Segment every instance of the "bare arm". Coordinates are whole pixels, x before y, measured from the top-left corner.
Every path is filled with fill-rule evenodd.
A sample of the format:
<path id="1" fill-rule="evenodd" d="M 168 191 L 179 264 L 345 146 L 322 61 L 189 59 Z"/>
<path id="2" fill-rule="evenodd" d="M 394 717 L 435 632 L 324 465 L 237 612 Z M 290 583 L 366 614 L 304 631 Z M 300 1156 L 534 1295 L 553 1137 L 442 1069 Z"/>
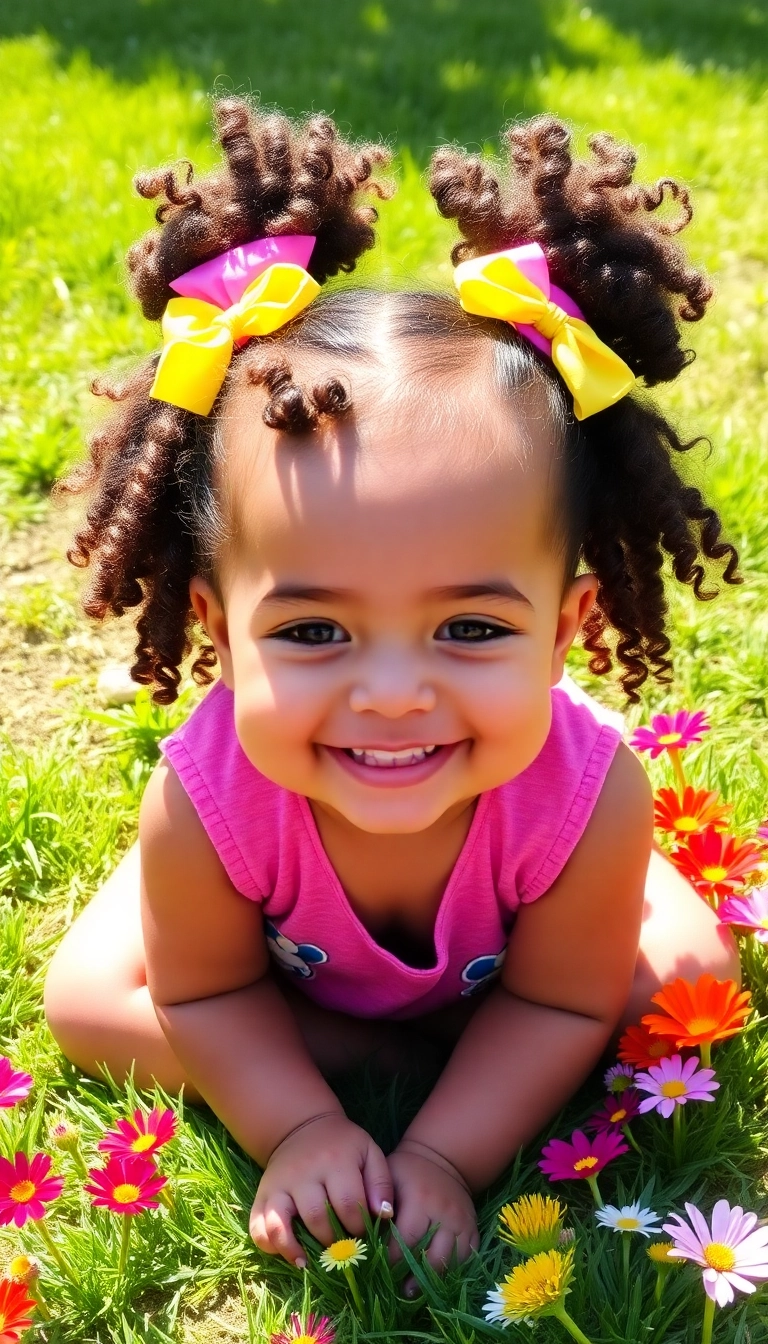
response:
<path id="1" fill-rule="evenodd" d="M 641 765 L 623 745 L 618 751 L 586 831 L 565 869 L 546 895 L 520 910 L 509 944 L 501 983 L 472 1017 L 436 1087 L 405 1134 L 400 1149 L 453 1166 L 473 1190 L 484 1188 L 567 1100 L 600 1058 L 629 996 L 637 956 L 645 880 L 652 843 L 652 804 L 650 787 Z"/>

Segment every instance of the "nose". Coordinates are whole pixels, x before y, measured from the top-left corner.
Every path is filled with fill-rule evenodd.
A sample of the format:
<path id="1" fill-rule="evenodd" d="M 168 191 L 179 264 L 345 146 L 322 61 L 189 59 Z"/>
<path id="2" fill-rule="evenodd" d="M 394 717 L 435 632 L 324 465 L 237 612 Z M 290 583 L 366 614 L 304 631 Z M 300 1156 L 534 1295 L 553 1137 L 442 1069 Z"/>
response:
<path id="1" fill-rule="evenodd" d="M 423 677 L 419 661 L 406 651 L 393 648 L 383 650 L 379 647 L 367 661 L 350 693 L 350 707 L 355 713 L 374 712 L 388 718 L 400 718 L 412 712 L 430 712 L 435 708 L 437 700 L 435 688 Z"/>

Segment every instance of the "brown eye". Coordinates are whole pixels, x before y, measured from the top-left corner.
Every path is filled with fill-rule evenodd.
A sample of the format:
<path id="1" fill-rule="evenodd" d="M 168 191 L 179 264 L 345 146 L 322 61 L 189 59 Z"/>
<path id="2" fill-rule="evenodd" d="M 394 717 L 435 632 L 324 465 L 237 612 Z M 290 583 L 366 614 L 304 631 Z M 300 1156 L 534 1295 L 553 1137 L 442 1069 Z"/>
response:
<path id="1" fill-rule="evenodd" d="M 273 633 L 269 638 L 281 640 L 301 646 L 315 647 L 344 642 L 349 642 L 349 636 L 344 629 L 332 621 L 306 621 L 295 623 Z"/>
<path id="2" fill-rule="evenodd" d="M 467 644 L 469 643 L 478 644 L 507 637 L 515 633 L 511 628 L 488 621 L 479 619 L 459 618 L 444 623 L 436 633 L 435 638 Z"/>

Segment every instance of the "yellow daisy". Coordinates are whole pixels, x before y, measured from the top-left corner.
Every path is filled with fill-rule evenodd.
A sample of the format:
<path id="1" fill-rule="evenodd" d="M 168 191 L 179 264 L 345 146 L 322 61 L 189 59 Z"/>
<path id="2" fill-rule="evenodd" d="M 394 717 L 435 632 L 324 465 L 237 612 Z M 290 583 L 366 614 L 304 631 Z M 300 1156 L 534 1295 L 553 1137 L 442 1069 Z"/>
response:
<path id="1" fill-rule="evenodd" d="M 367 1254 L 365 1245 L 361 1240 L 354 1238 L 346 1238 L 335 1242 L 320 1254 L 319 1260 L 322 1266 L 328 1271 L 335 1269 L 345 1269 L 365 1259 Z"/>
<path id="2" fill-rule="evenodd" d="M 554 1249 L 559 1245 L 566 1210 L 559 1200 L 550 1197 L 534 1194 L 524 1195 L 513 1203 L 503 1206 L 499 1214 L 499 1236 L 524 1254 L 531 1255 Z"/>
<path id="3" fill-rule="evenodd" d="M 652 1243 L 647 1248 L 647 1254 L 650 1260 L 655 1263 L 667 1265 L 671 1267 L 679 1264 L 678 1259 L 669 1259 L 669 1251 L 675 1247 L 673 1241 L 661 1241 Z"/>
<path id="4" fill-rule="evenodd" d="M 483 1311 L 489 1321 L 505 1325 L 510 1321 L 520 1321 L 527 1317 L 559 1314 L 573 1272 L 574 1246 L 561 1251 L 553 1250 L 541 1252 L 513 1269 L 497 1287 L 489 1293 Z"/>

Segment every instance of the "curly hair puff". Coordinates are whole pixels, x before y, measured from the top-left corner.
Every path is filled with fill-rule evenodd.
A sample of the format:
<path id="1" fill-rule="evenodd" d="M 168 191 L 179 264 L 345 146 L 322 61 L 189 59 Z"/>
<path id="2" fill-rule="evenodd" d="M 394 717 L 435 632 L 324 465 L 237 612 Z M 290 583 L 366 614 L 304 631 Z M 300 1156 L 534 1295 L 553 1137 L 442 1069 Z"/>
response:
<path id="1" fill-rule="evenodd" d="M 134 681 L 153 686 L 153 701 L 167 705 L 177 699 L 181 663 L 192 648 L 191 635 L 195 620 L 187 589 L 192 573 L 205 573 L 220 596 L 212 561 L 227 532 L 212 490 L 209 468 L 216 415 L 207 420 L 149 397 L 158 359 L 156 354 L 123 381 L 96 378 L 91 390 L 116 404 L 112 416 L 89 438 L 90 457 L 53 486 L 52 497 L 91 494 L 84 524 L 77 530 L 66 556 L 75 567 L 94 566 L 81 603 L 86 614 L 98 620 L 138 605 L 136 660 L 130 670 Z M 222 166 L 197 179 L 190 163 L 139 173 L 134 182 L 140 196 L 162 200 L 155 213 L 159 226 L 132 246 L 126 259 L 131 286 L 148 320 L 159 320 L 172 293 L 170 282 L 184 272 L 225 251 L 260 237 L 302 233 L 316 238 L 308 269 L 319 284 L 339 272 L 351 272 L 361 254 L 374 245 L 375 207 L 358 203 L 361 192 L 382 198 L 391 194 L 392 185 L 372 175 L 391 158 L 383 145 L 352 145 L 340 137 L 332 119 L 317 114 L 296 125 L 283 115 L 254 110 L 244 98 L 230 97 L 214 101 L 214 122 L 224 157 Z M 266 423 L 293 433 L 313 427 L 324 414 L 343 414 L 347 408 L 345 388 L 334 377 L 308 395 L 293 384 L 287 363 L 277 356 L 251 372 L 251 381 L 265 383 L 269 398 L 263 415 Z M 202 643 L 190 672 L 199 685 L 211 684 L 216 657 L 212 644 Z M 244 353 L 236 350 L 219 403 Z"/>

